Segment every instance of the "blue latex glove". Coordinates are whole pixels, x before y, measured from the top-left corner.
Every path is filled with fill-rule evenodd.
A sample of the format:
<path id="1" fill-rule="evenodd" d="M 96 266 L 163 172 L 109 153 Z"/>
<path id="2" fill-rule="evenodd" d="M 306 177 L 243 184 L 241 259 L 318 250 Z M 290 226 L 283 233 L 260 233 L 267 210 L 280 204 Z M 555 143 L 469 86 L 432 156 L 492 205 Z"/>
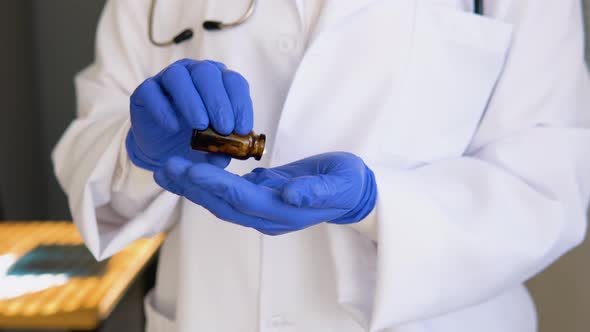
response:
<path id="1" fill-rule="evenodd" d="M 375 206 L 377 191 L 374 174 L 359 157 L 349 153 L 337 152 L 318 155 L 275 168 L 258 168 L 241 177 L 212 165 L 199 163 L 195 164 L 180 158 L 172 158 L 164 168 L 157 171 L 154 176 L 157 183 L 167 190 L 183 196 L 207 209 L 221 219 L 244 226 L 254 228 L 265 234 L 276 235 L 300 230 L 322 222 L 329 222 L 342 224 L 358 222 L 367 216 Z"/>
<path id="2" fill-rule="evenodd" d="M 211 125 L 218 133 L 225 134 L 235 133 L 245 135 L 251 131 L 253 126 L 253 112 L 248 83 L 240 74 L 229 70 L 222 64 L 214 61 L 200 61 L 185 59 L 174 63 L 155 76 L 146 80 L 135 90 L 130 99 L 131 128 L 127 136 L 126 145 L 129 157 L 137 166 L 153 171 L 163 166 L 167 160 L 173 156 L 179 156 L 194 162 L 209 162 L 224 168 L 231 159 L 224 156 L 193 151 L 190 146 L 192 128 L 203 130 Z"/>

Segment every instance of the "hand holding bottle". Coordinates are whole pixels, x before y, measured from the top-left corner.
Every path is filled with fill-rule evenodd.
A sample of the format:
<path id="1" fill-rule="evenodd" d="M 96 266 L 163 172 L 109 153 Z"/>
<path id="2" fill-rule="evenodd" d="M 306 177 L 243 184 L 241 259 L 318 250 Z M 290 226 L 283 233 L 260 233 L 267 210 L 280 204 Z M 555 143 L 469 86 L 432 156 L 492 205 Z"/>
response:
<path id="1" fill-rule="evenodd" d="M 190 146 L 191 134 L 193 129 L 203 130 L 210 127 L 224 136 L 233 132 L 246 136 L 253 128 L 253 112 L 248 83 L 239 73 L 227 69 L 223 64 L 209 60 L 203 61 L 185 59 L 176 62 L 142 83 L 130 97 L 131 128 L 128 134 L 126 144 L 129 157 L 137 166 L 153 171 L 163 166 L 167 160 L 174 156 L 182 157 L 193 162 L 208 162 L 224 168 L 229 162 L 229 157 L 193 151 Z"/>

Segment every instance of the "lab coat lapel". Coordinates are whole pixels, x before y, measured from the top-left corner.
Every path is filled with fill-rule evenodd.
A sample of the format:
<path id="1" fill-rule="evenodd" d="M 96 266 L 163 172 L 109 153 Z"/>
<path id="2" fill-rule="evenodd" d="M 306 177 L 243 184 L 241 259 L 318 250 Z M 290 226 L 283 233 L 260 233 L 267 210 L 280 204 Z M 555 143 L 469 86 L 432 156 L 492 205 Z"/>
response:
<path id="1" fill-rule="evenodd" d="M 280 164 L 323 152 L 343 150 L 355 153 L 367 160 L 408 168 L 444 158 L 460 156 L 466 149 L 476 129 L 504 65 L 511 38 L 511 25 L 474 15 L 462 8 L 437 5 L 429 1 L 400 0 L 396 1 L 361 0 L 357 1 L 328 1 L 315 33 L 316 38 L 309 46 L 296 73 L 284 105 L 271 158 L 272 164 Z"/>

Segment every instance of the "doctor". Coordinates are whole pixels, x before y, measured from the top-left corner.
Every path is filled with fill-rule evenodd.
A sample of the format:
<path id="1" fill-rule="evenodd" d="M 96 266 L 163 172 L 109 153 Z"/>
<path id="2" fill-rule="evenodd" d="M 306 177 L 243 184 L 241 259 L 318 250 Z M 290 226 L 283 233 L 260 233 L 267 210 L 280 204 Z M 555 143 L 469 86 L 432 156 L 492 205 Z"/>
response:
<path id="1" fill-rule="evenodd" d="M 153 39 L 166 40 L 187 26 L 195 27 L 194 38 L 177 45 L 157 48 L 148 37 L 149 1 L 108 1 L 98 28 L 95 63 L 77 76 L 78 115 L 53 152 L 56 174 L 68 195 L 73 216 L 88 246 L 97 258 L 106 259 L 136 239 L 167 231 L 155 287 L 145 300 L 148 331 L 447 332 L 536 332 L 535 309 L 523 283 L 584 239 L 590 181 L 590 86 L 585 65 L 580 1 L 498 0 L 486 2 L 485 17 L 474 14 L 471 0 L 261 0 L 250 20 L 235 28 L 207 32 L 199 26 L 208 18 L 230 21 L 243 14 L 249 1 L 208 1 L 166 0 L 154 8 Z M 261 161 L 238 161 L 188 150 L 190 130 L 209 126 L 222 133 L 266 132 L 267 152 Z"/>

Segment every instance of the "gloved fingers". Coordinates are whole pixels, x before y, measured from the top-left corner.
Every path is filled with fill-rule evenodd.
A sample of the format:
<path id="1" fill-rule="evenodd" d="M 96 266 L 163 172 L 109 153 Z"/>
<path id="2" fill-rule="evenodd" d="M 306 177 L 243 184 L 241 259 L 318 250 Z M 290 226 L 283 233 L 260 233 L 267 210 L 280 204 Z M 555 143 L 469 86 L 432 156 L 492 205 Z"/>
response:
<path id="1" fill-rule="evenodd" d="M 257 185 L 264 186 L 278 191 L 282 191 L 283 186 L 288 182 L 289 182 L 289 178 L 271 168 L 257 168 L 248 173 L 242 176 L 245 179 Z"/>
<path id="2" fill-rule="evenodd" d="M 173 157 L 168 160 L 164 166 L 157 171 L 157 173 L 164 173 L 160 175 L 159 174 L 158 179 L 164 180 L 163 184 L 166 184 L 170 187 L 172 187 L 176 190 L 173 192 L 179 195 L 183 195 L 187 189 L 187 187 L 190 187 L 190 183 L 186 179 L 186 174 L 193 164 L 188 160 L 181 157 Z M 167 188 L 161 185 L 165 189 Z M 169 183 L 173 183 L 172 185 Z"/>
<path id="3" fill-rule="evenodd" d="M 186 189 L 187 181 L 182 181 L 182 178 L 193 164 L 189 161 L 181 157 L 172 157 L 167 161 L 163 167 L 154 172 L 154 178 L 157 184 L 158 184 L 165 189 L 178 195 L 183 195 Z"/>
<path id="4" fill-rule="evenodd" d="M 225 168 L 229 165 L 231 161 L 231 157 L 224 155 L 220 154 L 208 153 L 189 149 L 185 149 L 184 153 L 178 154 L 180 156 L 192 162 L 193 164 L 198 163 L 209 163 L 216 166 L 221 168 Z M 187 144 L 182 146 L 185 147 L 189 145 Z"/>
<path id="5" fill-rule="evenodd" d="M 323 174 L 332 175 L 339 175 L 346 176 L 363 171 L 366 167 L 361 158 L 351 153 L 345 152 L 330 152 L 312 156 L 289 163 L 281 166 L 273 167 L 273 170 L 286 176 L 294 178 L 302 176 Z"/>
<path id="6" fill-rule="evenodd" d="M 209 117 L 209 121 L 214 130 L 223 135 L 229 135 L 234 129 L 235 123 L 235 119 L 231 103 L 227 94 L 224 86 L 221 72 L 216 65 L 206 61 L 201 61 L 188 66 L 193 83 L 202 99 Z"/>
<path id="7" fill-rule="evenodd" d="M 325 168 L 318 160 L 317 156 L 312 156 L 286 164 L 270 168 L 257 168 L 251 172 L 257 175 L 251 179 L 255 178 L 257 183 L 264 181 L 268 178 L 274 179 L 275 178 L 283 178 L 289 181 L 294 178 L 304 176 L 308 176 L 320 174 L 326 170 L 322 169 Z"/>
<path id="8" fill-rule="evenodd" d="M 229 204 L 216 196 L 194 185 L 186 192 L 186 198 L 210 211 L 215 216 L 220 219 L 247 227 L 251 227 L 257 224 L 257 218 L 239 213 Z"/>
<path id="9" fill-rule="evenodd" d="M 239 176 L 208 164 L 195 164 L 188 172 L 191 183 L 226 201 L 229 204 L 235 207 L 239 207 L 251 205 L 262 204 L 263 202 L 259 201 L 266 193 L 261 193 L 259 188 L 255 185 L 247 181 Z M 238 209 L 242 212 L 253 215 L 246 209 Z"/>
<path id="10" fill-rule="evenodd" d="M 344 214 L 347 210 L 337 209 L 318 209 L 298 208 L 282 201 L 279 192 L 266 187 L 256 185 L 243 178 L 208 164 L 195 164 L 188 172 L 192 183 L 225 201 L 241 213 L 266 219 L 280 224 L 287 225 L 301 229 L 320 222 L 334 219 Z"/>
<path id="11" fill-rule="evenodd" d="M 329 175 L 321 175 L 297 177 L 285 185 L 281 194 L 284 201 L 296 207 L 315 208 L 321 208 L 353 209 L 358 203 L 363 193 L 363 182 L 364 176 L 353 174 L 347 176 Z"/>
<path id="12" fill-rule="evenodd" d="M 185 58 L 178 60 L 172 64 L 176 64 L 187 67 L 191 64 L 198 62 L 198 60 L 196 60 L 188 58 Z"/>
<path id="13" fill-rule="evenodd" d="M 222 77 L 226 92 L 230 100 L 235 120 L 235 125 L 234 132 L 240 135 L 247 135 L 253 130 L 253 110 L 252 101 L 250 97 L 249 84 L 243 76 L 236 72 L 229 70 L 222 70 Z"/>
<path id="14" fill-rule="evenodd" d="M 154 173 L 154 178 L 159 185 L 165 189 L 178 195 L 183 196 L 195 203 L 202 206 L 221 219 L 248 227 L 253 227 L 259 224 L 257 218 L 241 214 L 237 212 L 228 204 L 222 200 L 192 184 L 188 178 L 187 171 L 191 166 L 191 162 L 183 158 L 177 157 L 173 157 L 161 168 Z"/>
<path id="15" fill-rule="evenodd" d="M 225 155 L 212 153 L 206 153 L 206 158 L 207 162 L 211 164 L 221 168 L 225 168 L 229 165 L 231 161 L 231 157 Z"/>
<path id="16" fill-rule="evenodd" d="M 293 231 L 290 227 L 283 225 L 277 224 L 269 220 L 258 217 L 248 215 L 235 210 L 232 206 L 222 199 L 197 186 L 193 186 L 185 192 L 185 196 L 190 200 L 208 210 L 219 219 L 242 226 L 256 229 L 262 233 L 269 235 L 277 235 Z"/>
<path id="17" fill-rule="evenodd" d="M 176 117 L 172 106 L 158 83 L 151 78 L 143 82 L 134 92 L 130 97 L 131 105 L 131 122 L 135 125 L 139 123 L 145 122 L 146 114 L 158 125 L 171 132 L 176 132 L 180 129 L 180 125 Z"/>
<path id="18" fill-rule="evenodd" d="M 275 236 L 285 234 L 302 229 L 295 226 L 297 225 L 282 224 L 262 218 L 258 218 L 257 224 L 252 227 L 261 233 L 266 235 Z"/>
<path id="19" fill-rule="evenodd" d="M 155 170 L 153 174 L 153 178 L 158 185 L 167 191 L 171 192 L 182 197 L 183 193 L 183 188 L 173 179 L 168 175 L 165 169 L 161 168 Z"/>
<path id="20" fill-rule="evenodd" d="M 209 59 L 205 60 L 205 61 L 210 63 L 214 65 L 221 71 L 222 71 L 228 68 L 223 63 Z"/>
<path id="21" fill-rule="evenodd" d="M 183 58 L 185 59 L 178 60 L 172 64 L 178 64 L 184 66 L 188 69 L 188 65 L 189 66 L 198 62 L 200 61 L 198 60 L 187 58 Z M 219 70 L 223 70 L 227 68 L 226 67 L 223 63 L 216 61 L 208 59 L 204 60 L 203 60 L 216 66 Z"/>
<path id="22" fill-rule="evenodd" d="M 177 156 L 170 158 L 161 169 L 160 171 L 165 177 L 159 175 L 159 178 L 168 181 L 175 181 L 175 188 L 179 188 L 180 191 L 183 192 L 194 185 L 188 176 L 187 171 L 196 163 L 209 162 L 216 167 L 225 168 L 232 158 L 221 155 L 207 154 L 195 151 L 195 153 L 200 154 L 199 158 L 194 158 L 199 161 L 195 162 L 185 158 Z"/>
<path id="23" fill-rule="evenodd" d="M 175 179 L 181 176 L 187 172 L 194 164 L 188 160 L 182 157 L 174 156 L 169 159 L 166 163 L 164 167 L 167 172 Z"/>
<path id="24" fill-rule="evenodd" d="M 172 157 L 166 162 L 164 166 L 154 171 L 154 179 L 156 183 L 166 190 L 174 193 L 178 195 L 184 195 L 185 191 L 194 186 L 188 177 L 186 173 L 195 162 L 181 157 Z M 200 152 L 194 151 L 195 153 L 200 155 L 195 158 L 199 162 L 206 161 L 218 167 L 225 168 L 229 163 L 231 158 L 221 155 L 205 154 Z"/>
<path id="25" fill-rule="evenodd" d="M 209 117 L 207 111 L 203 102 L 193 83 L 191 76 L 187 68 L 181 64 L 175 63 L 166 68 L 159 76 L 159 80 L 162 86 L 163 90 L 167 92 L 180 114 L 186 121 L 191 128 L 202 130 L 206 129 L 209 125 Z"/>

